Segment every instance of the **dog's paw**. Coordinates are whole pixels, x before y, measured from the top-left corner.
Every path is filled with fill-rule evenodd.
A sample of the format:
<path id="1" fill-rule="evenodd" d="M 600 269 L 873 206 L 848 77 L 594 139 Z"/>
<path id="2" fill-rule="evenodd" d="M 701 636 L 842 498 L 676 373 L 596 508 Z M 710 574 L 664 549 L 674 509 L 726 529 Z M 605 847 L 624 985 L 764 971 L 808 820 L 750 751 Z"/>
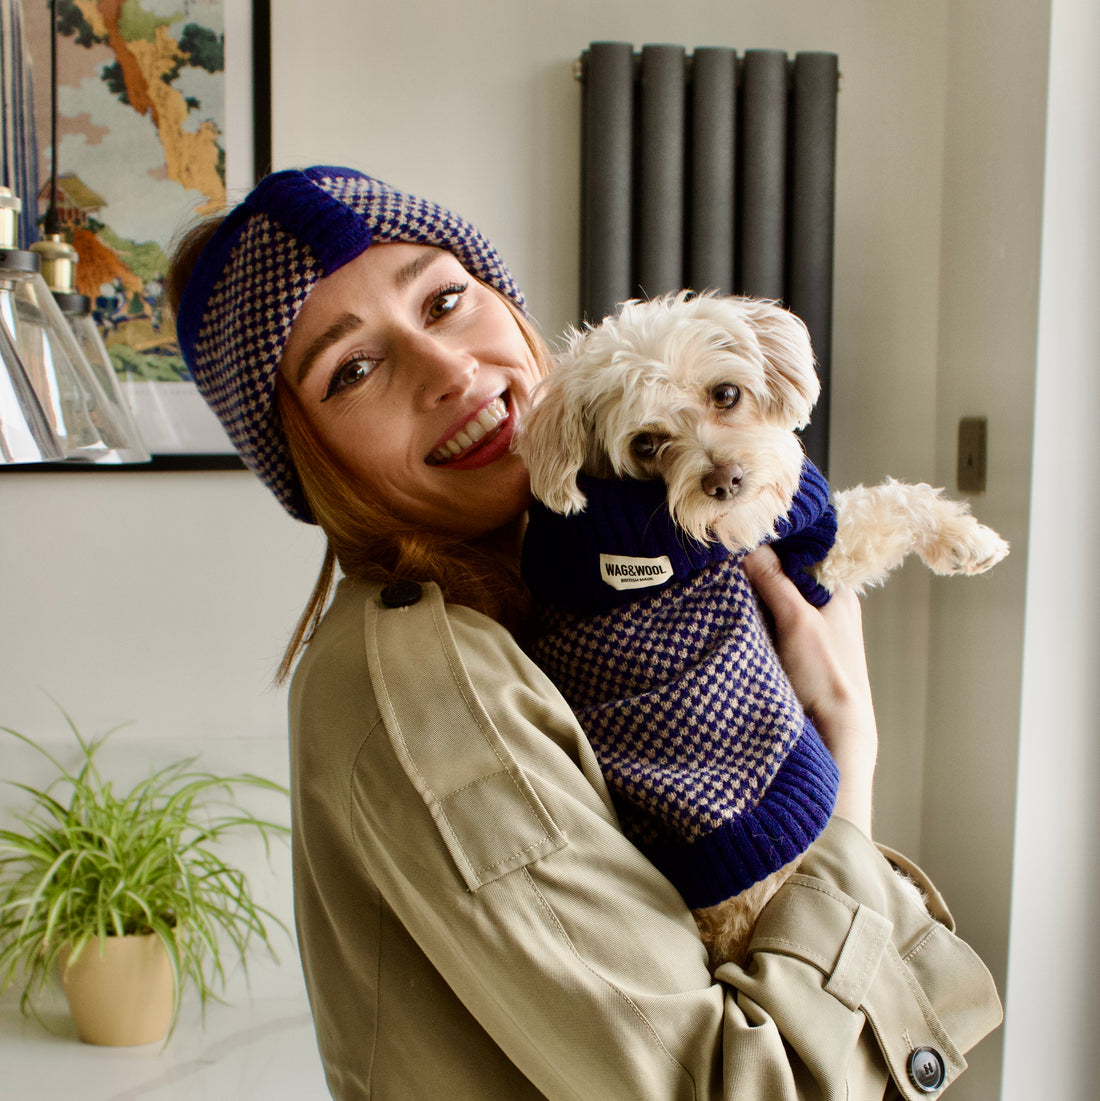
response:
<path id="1" fill-rule="evenodd" d="M 971 515 L 961 512 L 948 520 L 920 549 L 920 556 L 935 573 L 943 575 L 974 575 L 986 572 L 1009 554 L 1009 544 L 990 528 L 982 524 Z"/>

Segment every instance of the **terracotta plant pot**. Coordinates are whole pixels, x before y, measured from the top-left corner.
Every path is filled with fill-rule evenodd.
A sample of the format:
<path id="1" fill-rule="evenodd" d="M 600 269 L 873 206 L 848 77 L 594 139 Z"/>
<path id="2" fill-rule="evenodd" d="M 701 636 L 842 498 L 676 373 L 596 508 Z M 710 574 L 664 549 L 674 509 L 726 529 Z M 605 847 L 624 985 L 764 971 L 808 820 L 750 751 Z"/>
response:
<path id="1" fill-rule="evenodd" d="M 159 937 L 149 934 L 106 938 L 101 956 L 99 941 L 91 940 L 72 966 L 68 966 L 69 950 L 63 951 L 61 958 L 62 983 L 80 1040 L 89 1044 L 108 1046 L 132 1046 L 164 1040 L 172 1016 L 174 983 L 168 955 Z"/>

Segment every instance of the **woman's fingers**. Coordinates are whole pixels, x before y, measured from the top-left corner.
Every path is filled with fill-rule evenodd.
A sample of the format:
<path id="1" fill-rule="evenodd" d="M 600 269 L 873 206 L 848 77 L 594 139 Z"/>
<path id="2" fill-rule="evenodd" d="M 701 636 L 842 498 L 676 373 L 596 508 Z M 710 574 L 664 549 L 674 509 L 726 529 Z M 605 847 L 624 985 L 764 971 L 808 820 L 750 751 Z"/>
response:
<path id="1" fill-rule="evenodd" d="M 839 592 L 820 610 L 807 603 L 791 580 L 784 573 L 772 548 L 761 547 L 744 558 L 743 565 L 748 577 L 775 620 L 776 650 L 799 699 L 836 760 L 842 776 L 836 810 L 870 832 L 872 784 L 877 751 L 877 732 L 868 678 L 859 599 L 851 592 Z"/>

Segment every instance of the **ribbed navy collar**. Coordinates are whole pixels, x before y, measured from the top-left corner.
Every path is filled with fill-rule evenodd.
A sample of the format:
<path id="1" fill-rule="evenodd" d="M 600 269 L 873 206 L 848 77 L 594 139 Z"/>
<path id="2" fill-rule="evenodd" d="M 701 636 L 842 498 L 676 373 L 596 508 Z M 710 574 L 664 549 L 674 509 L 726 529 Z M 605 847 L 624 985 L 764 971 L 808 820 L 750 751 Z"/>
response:
<path id="1" fill-rule="evenodd" d="M 703 543 L 687 537 L 670 516 L 664 482 L 596 478 L 583 475 L 577 480 L 589 503 L 583 512 L 563 517 L 537 502 L 531 507 L 522 556 L 522 572 L 536 600 L 588 614 L 604 612 L 650 595 L 730 557 L 730 551 L 717 542 Z M 777 522 L 773 544 L 785 570 L 809 601 L 820 607 L 830 596 L 805 570 L 824 557 L 836 538 L 836 518 L 826 481 L 814 465 L 805 460 L 798 489 L 788 515 Z M 661 584 L 640 588 L 615 589 L 604 578 L 600 556 L 612 556 L 641 561 L 664 561 Z"/>

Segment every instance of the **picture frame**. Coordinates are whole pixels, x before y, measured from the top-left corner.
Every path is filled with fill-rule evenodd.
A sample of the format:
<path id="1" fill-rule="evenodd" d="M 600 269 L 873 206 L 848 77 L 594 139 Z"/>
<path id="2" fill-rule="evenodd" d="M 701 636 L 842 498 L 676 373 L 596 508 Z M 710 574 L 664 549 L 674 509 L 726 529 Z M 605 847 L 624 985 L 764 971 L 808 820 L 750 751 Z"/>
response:
<path id="1" fill-rule="evenodd" d="M 36 197 L 40 218 L 47 208 L 52 184 L 51 125 L 56 127 L 56 206 L 64 237 L 76 247 L 75 290 L 91 298 L 94 318 L 152 461 L 138 465 L 43 463 L 21 466 L 21 470 L 203 470 L 244 468 L 226 433 L 191 381 L 163 301 L 163 282 L 173 239 L 198 217 L 234 206 L 271 167 L 270 72 L 270 0 L 183 0 L 171 11 L 151 0 L 130 0 L 110 18 L 98 6 L 57 0 L 56 98 L 51 84 L 51 0 L 23 0 L 27 46 L 33 69 L 40 186 Z"/>

